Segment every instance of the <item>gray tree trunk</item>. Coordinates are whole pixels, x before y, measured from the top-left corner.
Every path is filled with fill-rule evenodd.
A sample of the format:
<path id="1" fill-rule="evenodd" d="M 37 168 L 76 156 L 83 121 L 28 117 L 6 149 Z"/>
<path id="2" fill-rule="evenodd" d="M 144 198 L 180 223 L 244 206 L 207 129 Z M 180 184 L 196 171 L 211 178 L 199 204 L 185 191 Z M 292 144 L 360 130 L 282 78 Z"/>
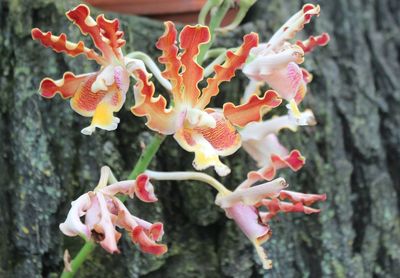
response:
<path id="1" fill-rule="evenodd" d="M 140 253 L 127 238 L 121 241 L 121 254 L 112 256 L 98 248 L 78 273 L 78 277 L 257 277 L 264 275 L 270 277 L 398 277 L 400 261 L 400 223 L 399 219 L 400 167 L 400 65 L 400 29 L 400 2 L 396 0 L 342 0 L 338 1 L 321 1 L 322 15 L 306 27 L 306 33 L 330 32 L 332 39 L 328 46 L 317 50 L 306 59 L 306 66 L 315 76 L 304 105 L 313 109 L 319 123 L 316 127 L 303 129 L 297 133 L 284 132 L 283 141 L 289 146 L 299 148 L 307 158 L 307 165 L 298 173 L 281 173 L 289 180 L 292 190 L 327 194 L 328 200 L 321 205 L 323 212 L 319 215 L 284 215 L 272 223 L 273 237 L 265 246 L 274 264 L 274 268 L 266 272 L 262 270 L 251 245 L 244 236 L 213 202 L 215 192 L 197 183 L 160 182 L 155 185 L 160 202 L 151 205 L 128 201 L 132 211 L 146 219 L 164 221 L 166 230 L 165 240 L 170 251 L 160 259 Z M 91 138 L 78 132 L 90 121 L 79 116 L 61 99 L 45 100 L 36 93 L 40 81 L 44 76 L 59 77 L 68 69 L 78 74 L 95 70 L 95 64 L 80 58 L 72 59 L 44 48 L 30 38 L 31 27 L 37 27 L 57 33 L 66 32 L 73 41 L 82 37 L 63 15 L 76 2 L 8 0 L 0 3 L 0 85 L 0 277 L 56 277 L 63 268 L 62 254 L 66 247 L 73 256 L 83 243 L 79 238 L 66 238 L 59 231 L 58 224 L 64 220 L 72 200 L 96 185 L 101 165 L 109 165 L 120 179 L 126 177 L 140 154 L 140 141 L 146 142 L 149 132 L 143 124 L 143 119 L 136 118 L 128 111 L 133 102 L 131 90 L 125 106 L 119 114 L 122 123 L 116 132 L 96 132 Z M 250 23 L 221 38 L 217 44 L 227 46 L 238 46 L 243 33 L 257 30 L 264 41 L 293 13 L 301 7 L 300 1 L 261 0 L 253 11 Z M 127 41 L 126 53 L 134 49 L 148 52 L 154 57 L 159 56 L 153 44 L 163 32 L 162 23 L 141 18 L 123 16 L 121 22 Z M 191 169 L 192 154 L 182 151 L 171 137 L 163 145 L 150 168 L 164 171 Z M 222 181 L 233 188 L 243 179 L 252 161 L 242 150 L 225 160 L 234 171 Z M 213 102 L 219 106 L 226 99 L 238 101 L 247 82 L 242 77 L 223 86 L 223 93 Z"/>

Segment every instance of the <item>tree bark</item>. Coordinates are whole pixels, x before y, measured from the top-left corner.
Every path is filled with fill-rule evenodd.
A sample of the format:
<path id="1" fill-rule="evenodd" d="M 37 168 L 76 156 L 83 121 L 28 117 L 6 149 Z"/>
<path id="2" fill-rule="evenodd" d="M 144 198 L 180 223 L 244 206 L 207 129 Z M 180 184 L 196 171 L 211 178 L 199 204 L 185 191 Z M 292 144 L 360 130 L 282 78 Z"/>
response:
<path id="1" fill-rule="evenodd" d="M 262 277 L 397 277 L 400 263 L 400 223 L 399 219 L 400 167 L 400 82 L 398 77 L 400 70 L 400 2 L 395 0 L 342 0 L 337 1 L 321 1 L 322 15 L 305 27 L 307 35 L 327 31 L 332 36 L 329 45 L 315 51 L 306 58 L 305 66 L 315 76 L 303 106 L 312 108 L 319 123 L 316 127 L 306 127 L 296 133 L 284 132 L 281 139 L 287 146 L 298 148 L 307 158 L 307 165 L 299 173 L 279 172 L 289 181 L 292 190 L 313 193 L 327 193 L 328 200 L 321 205 L 321 215 L 283 215 L 272 223 L 273 238 L 264 245 L 275 265 L 271 271 L 263 271 L 250 243 L 214 203 L 215 192 L 197 182 L 155 182 L 159 202 L 151 205 L 128 201 L 130 209 L 139 216 L 152 221 L 163 221 L 166 229 L 165 239 L 170 251 L 160 258 L 144 255 L 126 238 L 120 241 L 121 255 L 110 255 L 98 247 L 80 271 L 77 277 Z M 31 40 L 30 31 L 34 26 L 57 33 L 66 32 L 72 40 L 82 39 L 78 29 L 73 28 L 63 14 L 77 2 L 8 0 L 0 4 L 0 63 L 2 73 L 0 77 L 0 177 L 0 277 L 56 277 L 63 269 L 63 251 L 67 248 L 73 256 L 83 244 L 81 239 L 63 237 L 57 225 L 64 220 L 72 200 L 96 186 L 101 165 L 109 165 L 118 178 L 126 178 L 140 153 L 140 142 L 147 142 L 150 134 L 142 119 L 134 117 L 128 109 L 133 104 L 132 89 L 128 93 L 126 104 L 119 114 L 121 124 L 116 132 L 97 131 L 93 136 L 83 136 L 79 131 L 90 122 L 73 112 L 66 101 L 56 98 L 50 101 L 40 97 L 37 92 L 40 81 L 44 76 L 61 77 L 63 72 L 70 70 L 77 74 L 97 70 L 94 64 L 82 58 L 75 59 L 54 53 Z M 264 42 L 287 18 L 302 7 L 300 1 L 261 0 L 247 18 L 251 20 L 232 33 L 221 36 L 216 45 L 237 46 L 245 32 L 258 31 Z M 163 23 L 136 17 L 120 16 L 127 43 L 125 51 L 139 50 L 147 52 L 154 58 L 160 55 L 153 45 L 163 32 Z M 191 169 L 193 155 L 180 149 L 172 138 L 167 138 L 150 168 L 165 171 Z M 232 169 L 232 174 L 221 180 L 233 189 L 255 165 L 242 150 L 224 160 Z M 237 79 L 221 87 L 223 92 L 213 103 L 218 107 L 227 99 L 238 102 L 247 81 L 241 74 Z"/>

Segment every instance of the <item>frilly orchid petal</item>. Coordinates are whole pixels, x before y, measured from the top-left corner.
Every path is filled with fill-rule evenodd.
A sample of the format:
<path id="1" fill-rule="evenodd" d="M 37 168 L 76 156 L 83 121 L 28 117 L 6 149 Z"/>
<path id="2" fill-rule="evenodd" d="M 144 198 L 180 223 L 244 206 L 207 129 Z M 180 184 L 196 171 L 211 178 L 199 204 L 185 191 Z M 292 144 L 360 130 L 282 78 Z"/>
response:
<path id="1" fill-rule="evenodd" d="M 263 215 L 262 219 L 263 223 L 266 223 L 280 212 L 288 213 L 291 212 L 301 212 L 306 214 L 319 213 L 320 211 L 319 209 L 315 209 L 307 206 L 305 206 L 301 203 L 295 203 L 295 204 L 287 202 L 284 202 L 277 199 L 265 199 L 260 203 L 268 209 L 268 215 Z"/>
<path id="2" fill-rule="evenodd" d="M 91 205 L 91 201 L 88 194 L 84 194 L 71 203 L 71 208 L 65 221 L 58 226 L 64 235 L 70 236 L 74 236 L 79 235 L 87 237 L 85 238 L 90 238 L 90 231 L 87 225 L 83 224 L 80 219 L 80 217 L 84 216 Z"/>
<path id="3" fill-rule="evenodd" d="M 293 150 L 287 156 L 283 157 L 277 155 L 271 154 L 271 162 L 263 167 L 257 171 L 252 171 L 248 173 L 248 179 L 252 181 L 265 180 L 273 180 L 276 175 L 277 170 L 287 167 L 294 171 L 297 171 L 302 168 L 305 163 L 305 159 L 298 150 Z"/>
<path id="4" fill-rule="evenodd" d="M 151 129 L 166 135 L 173 134 L 181 126 L 186 114 L 184 110 L 180 111 L 177 109 L 166 109 L 167 103 L 164 97 L 160 95 L 158 97 L 154 97 L 155 88 L 153 83 L 149 79 L 148 73 L 138 68 L 134 73 L 137 79 L 134 89 L 135 97 L 135 105 L 131 108 L 131 112 L 137 116 L 146 116 L 147 120 L 146 125 Z"/>
<path id="5" fill-rule="evenodd" d="M 184 102 L 189 104 L 194 107 L 200 95 L 200 91 L 198 87 L 198 83 L 203 79 L 203 69 L 196 61 L 196 59 L 199 54 L 200 50 L 200 46 L 209 42 L 210 38 L 210 33 L 208 27 L 199 25 L 193 26 L 186 25 L 183 29 L 180 34 L 180 47 L 183 51 L 180 57 L 182 64 L 182 75 L 184 90 Z"/>
<path id="6" fill-rule="evenodd" d="M 178 52 L 179 50 L 176 44 L 177 36 L 177 31 L 173 22 L 169 21 L 164 23 L 165 27 L 165 31 L 163 35 L 159 39 L 155 46 L 159 49 L 164 53 L 158 58 L 159 62 L 165 65 L 165 69 L 162 74 L 165 78 L 169 79 L 172 85 L 172 91 L 174 98 L 179 99 L 181 96 L 182 77 L 180 73 L 181 64 L 180 57 L 178 57 Z"/>
<path id="7" fill-rule="evenodd" d="M 274 51 L 279 50 L 283 45 L 287 41 L 294 38 L 297 32 L 303 29 L 305 24 L 309 23 L 313 16 L 319 16 L 320 10 L 320 6 L 318 5 L 315 6 L 311 4 L 305 4 L 300 11 L 293 15 L 272 37 L 266 46 Z"/>
<path id="8" fill-rule="evenodd" d="M 145 174 L 141 174 L 136 178 L 136 182 L 135 193 L 138 198 L 144 202 L 155 202 L 158 200 L 154 193 L 154 188 L 150 181 L 150 178 Z"/>
<path id="9" fill-rule="evenodd" d="M 151 254 L 158 256 L 162 255 L 168 251 L 168 249 L 166 245 L 156 243 L 147 233 L 146 235 L 145 229 L 141 226 L 136 226 L 132 231 L 131 235 L 132 239 L 133 242 L 139 245 L 139 247 L 143 252 Z"/>
<path id="10" fill-rule="evenodd" d="M 50 78 L 46 78 L 41 81 L 40 87 L 39 91 L 42 96 L 48 98 L 53 98 L 58 92 L 63 99 L 71 98 L 74 96 L 76 92 L 90 89 L 90 85 L 88 89 L 88 84 L 92 84 L 96 77 L 97 73 L 92 73 L 79 75 L 75 75 L 71 72 L 65 72 L 62 79 L 56 81 Z"/>
<path id="11" fill-rule="evenodd" d="M 227 52 L 226 57 L 224 64 L 214 66 L 215 72 L 214 77 L 207 79 L 207 87 L 202 90 L 202 94 L 200 97 L 196 107 L 203 108 L 209 103 L 211 98 L 219 93 L 219 86 L 222 82 L 231 80 L 232 77 L 234 77 L 236 69 L 242 66 L 246 60 L 250 52 L 250 50 L 258 44 L 258 35 L 255 33 L 251 33 L 244 36 L 243 40 L 243 44 L 234 52 L 230 51 Z"/>
<path id="12" fill-rule="evenodd" d="M 325 201 L 326 199 L 326 194 L 307 194 L 296 192 L 284 190 L 281 190 L 279 198 L 282 199 L 289 199 L 291 202 L 296 203 L 301 203 L 307 205 L 307 206 L 312 204 L 317 201 Z"/>
<path id="13" fill-rule="evenodd" d="M 303 41 L 297 41 L 296 44 L 302 48 L 305 53 L 309 53 L 309 52 L 313 51 L 314 48 L 318 46 L 323 46 L 327 45 L 330 39 L 329 35 L 325 32 L 318 36 L 310 36 L 307 40 Z"/>
<path id="14" fill-rule="evenodd" d="M 102 30 L 94 19 L 90 16 L 90 12 L 89 8 L 85 5 L 81 4 L 66 13 L 67 18 L 71 20 L 75 24 L 76 24 L 84 35 L 88 34 L 92 38 L 93 42 L 98 49 L 102 52 L 103 56 L 109 58 L 112 54 L 112 48 L 105 42 L 107 41 L 103 39 Z"/>
<path id="15" fill-rule="evenodd" d="M 105 40 L 108 44 L 114 51 L 117 56 L 119 55 L 118 49 L 124 46 L 126 42 L 123 38 L 122 38 L 124 34 L 123 32 L 119 30 L 119 20 L 117 19 L 109 20 L 105 18 L 103 14 L 100 14 L 96 19 L 96 21 L 98 25 L 101 30 L 101 35 L 107 40 Z"/>
<path id="16" fill-rule="evenodd" d="M 67 36 L 63 33 L 58 36 L 54 36 L 50 31 L 45 33 L 38 28 L 33 28 L 31 32 L 32 37 L 34 40 L 38 40 L 46 47 L 52 48 L 56 52 L 63 52 L 73 57 L 83 54 L 87 56 L 87 58 L 97 61 L 101 65 L 106 62 L 92 49 L 87 48 L 82 41 L 77 42 L 79 43 L 74 43 L 67 40 Z"/>
<path id="17" fill-rule="evenodd" d="M 249 100 L 245 103 L 241 105 L 237 106 L 231 103 L 225 103 L 223 107 L 223 112 L 226 118 L 233 124 L 240 127 L 243 127 L 252 122 L 259 121 L 262 119 L 262 115 L 265 110 L 263 109 L 267 109 L 269 110 L 276 107 L 280 105 L 281 101 L 278 95 L 275 91 L 266 91 L 263 97 L 261 98 L 256 95 L 252 95 Z"/>

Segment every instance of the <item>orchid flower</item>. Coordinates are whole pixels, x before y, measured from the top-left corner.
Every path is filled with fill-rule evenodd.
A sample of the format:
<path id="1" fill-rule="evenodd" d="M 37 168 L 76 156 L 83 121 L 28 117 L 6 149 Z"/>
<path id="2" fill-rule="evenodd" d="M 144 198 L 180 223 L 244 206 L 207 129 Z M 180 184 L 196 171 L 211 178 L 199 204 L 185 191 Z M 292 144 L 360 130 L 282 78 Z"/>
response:
<path id="1" fill-rule="evenodd" d="M 277 135 L 280 130 L 286 128 L 296 132 L 298 126 L 307 125 L 315 125 L 316 123 L 314 116 L 311 110 L 306 110 L 300 113 L 300 118 L 298 119 L 294 117 L 290 114 L 273 118 L 262 122 L 254 122 L 249 124 L 240 131 L 243 147 L 250 156 L 257 162 L 257 166 L 261 168 L 257 171 L 253 171 L 249 172 L 248 177 L 249 182 L 254 182 L 261 179 L 272 180 L 275 176 L 277 170 L 287 167 L 294 171 L 298 171 L 305 163 L 305 159 L 298 150 L 293 150 L 290 152 L 283 146 L 279 142 Z"/>
<path id="2" fill-rule="evenodd" d="M 253 186 L 249 185 L 243 186 L 243 184 L 231 193 L 227 195 L 223 194 L 217 195 L 216 204 L 225 210 L 227 217 L 234 220 L 235 222 L 253 244 L 260 259 L 265 269 L 270 269 L 272 266 L 272 261 L 268 259 L 264 249 L 260 246 L 269 239 L 272 234 L 272 232 L 268 222 L 280 212 L 288 213 L 291 212 L 302 212 L 306 214 L 317 213 L 321 211 L 308 206 L 317 201 L 325 201 L 327 195 L 307 194 L 284 190 L 287 185 L 284 179 L 279 178 L 272 181 Z"/>
<path id="3" fill-rule="evenodd" d="M 172 22 L 165 22 L 166 31 L 160 38 L 155 46 L 163 52 L 158 61 L 166 66 L 162 75 L 172 83 L 171 96 L 173 106 L 167 107 L 167 101 L 162 95 L 154 97 L 155 89 L 153 83 L 149 80 L 150 76 L 145 70 L 138 68 L 134 73 L 138 81 L 134 87 L 135 105 L 131 110 L 136 116 L 145 116 L 147 120 L 147 126 L 153 130 L 166 135 L 174 134 L 174 138 L 185 150 L 196 153 L 193 164 L 198 171 L 213 166 L 218 174 L 222 176 L 229 174 L 230 169 L 219 160 L 219 156 L 226 156 L 235 152 L 241 145 L 240 136 L 235 127 L 243 127 L 249 123 L 261 120 L 261 110 L 278 106 L 281 102 L 275 91 L 266 91 L 263 97 L 254 96 L 249 99 L 247 103 L 237 106 L 231 103 L 225 103 L 222 110 L 206 108 L 211 98 L 219 94 L 219 86 L 222 82 L 230 80 L 235 74 L 235 70 L 242 66 L 248 56 L 250 49 L 258 45 L 258 36 L 254 33 L 244 36 L 243 44 L 234 52 L 228 50 L 224 64 L 214 66 L 215 74 L 212 78 L 208 78 L 206 87 L 200 90 L 198 84 L 204 77 L 203 69 L 196 61 L 201 46 L 209 41 L 210 35 L 208 27 L 199 25 L 193 26 L 185 26 L 179 35 L 179 46 L 182 51 L 178 55 L 179 49 L 176 44 L 177 38 L 177 32 Z"/>
<path id="4" fill-rule="evenodd" d="M 303 99 L 307 91 L 307 84 L 312 81 L 312 76 L 306 69 L 298 67 L 304 60 L 304 54 L 310 52 L 317 46 L 325 46 L 329 41 L 329 36 L 326 32 L 316 37 L 311 36 L 305 41 L 297 41 L 294 45 L 288 41 L 295 37 L 296 33 L 303 29 L 305 24 L 309 23 L 313 16 L 319 16 L 320 10 L 319 5 L 305 4 L 300 11 L 295 14 L 275 33 L 267 43 L 263 43 L 251 50 L 249 62 L 243 67 L 243 73 L 251 79 L 244 98 L 246 101 L 252 94 L 257 93 L 259 86 L 266 82 L 272 89 L 276 90 L 281 97 L 289 102 L 288 107 L 296 117 L 300 117 L 300 112 L 297 106 Z"/>
<path id="5" fill-rule="evenodd" d="M 283 178 L 278 178 L 272 181 L 254 185 L 254 181 L 249 183 L 247 179 L 233 191 L 228 190 L 225 186 L 207 174 L 196 172 L 158 172 L 147 170 L 142 174 L 146 179 L 163 180 L 197 180 L 208 184 L 218 191 L 215 203 L 225 211 L 228 218 L 233 219 L 239 227 L 254 245 L 262 263 L 264 268 L 269 269 L 273 265 L 268 259 L 261 245 L 269 239 L 272 233 L 269 224 L 270 220 L 274 218 L 279 212 L 302 212 L 308 214 L 317 213 L 321 210 L 309 207 L 312 204 L 317 201 L 325 201 L 327 195 L 307 194 L 285 190 L 288 185 Z"/>
<path id="6" fill-rule="evenodd" d="M 119 194 L 127 195 L 132 198 L 136 195 L 141 200 L 145 202 L 153 202 L 157 201 L 153 188 L 145 176 L 140 176 L 135 180 L 117 181 L 112 174 L 110 168 L 105 166 L 101 170 L 101 174 L 99 182 L 96 188 L 92 191 L 87 192 L 71 203 L 71 208 L 64 223 L 60 224 L 60 229 L 66 236 L 75 236 L 79 235 L 88 240 L 93 240 L 97 242 L 107 251 L 111 253 L 120 253 L 117 244 L 121 236 L 116 227 L 122 228 L 129 232 L 134 243 L 138 244 L 140 249 L 144 252 L 156 255 L 163 255 L 167 250 L 167 246 L 155 242 L 163 237 L 163 224 L 158 222 L 153 224 L 139 218 L 131 214 L 122 202 L 114 195 Z M 108 181 L 113 184 L 108 185 Z M 84 216 L 84 221 L 80 220 Z"/>
<path id="7" fill-rule="evenodd" d="M 113 112 L 118 112 L 124 103 L 129 86 L 131 73 L 138 67 L 144 67 L 143 63 L 139 60 L 124 57 L 121 49 L 124 45 L 123 32 L 119 30 L 119 19 L 107 20 L 102 13 L 95 20 L 91 17 L 89 8 L 85 5 L 79 5 L 66 13 L 67 18 L 79 27 L 82 34 L 90 36 L 96 48 L 100 51 L 101 55 L 94 50 L 86 47 L 82 41 L 75 43 L 68 41 L 64 33 L 56 37 L 50 32 L 43 32 L 37 28 L 32 29 L 32 38 L 41 42 L 45 47 L 49 47 L 58 52 L 63 52 L 73 57 L 81 54 L 85 55 L 88 59 L 96 61 L 100 66 L 99 71 L 85 74 L 76 75 L 71 72 L 66 72 L 62 79 L 55 81 L 50 78 L 43 79 L 40 85 L 40 94 L 46 98 L 53 98 L 58 92 L 63 99 L 70 99 L 71 108 L 79 114 L 85 117 L 92 117 L 91 125 L 82 130 L 83 134 L 90 135 L 95 131 L 96 127 L 107 130 L 115 130 L 120 120 L 113 116 Z"/>

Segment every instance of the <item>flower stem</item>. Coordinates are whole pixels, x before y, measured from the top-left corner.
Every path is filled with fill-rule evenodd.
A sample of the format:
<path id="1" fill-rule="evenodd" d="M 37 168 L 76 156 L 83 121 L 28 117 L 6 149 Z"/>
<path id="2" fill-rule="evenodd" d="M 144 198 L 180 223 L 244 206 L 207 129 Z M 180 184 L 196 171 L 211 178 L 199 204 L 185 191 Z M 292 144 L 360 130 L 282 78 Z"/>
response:
<path id="1" fill-rule="evenodd" d="M 221 6 L 218 6 L 218 9 L 214 16 L 213 14 L 211 21 L 210 22 L 209 28 L 211 36 L 210 41 L 206 44 L 202 45 L 200 48 L 200 52 L 197 58 L 197 62 L 201 65 L 204 59 L 206 54 L 211 47 L 215 39 L 215 29 L 219 27 L 221 24 L 223 19 L 230 8 L 232 3 L 231 0 L 224 0 L 224 1 Z"/>
<path id="2" fill-rule="evenodd" d="M 64 269 L 63 274 L 62 272 L 61 278 L 69 278 L 74 277 L 74 276 L 79 268 L 86 260 L 94 249 L 95 249 L 96 245 L 94 242 L 90 241 L 86 241 L 86 242 L 79 252 L 71 262 L 71 270 L 70 272 Z"/>
<path id="3" fill-rule="evenodd" d="M 148 170 L 144 172 L 152 179 L 159 180 L 195 180 L 200 181 L 206 183 L 211 186 L 223 195 L 229 194 L 231 192 L 226 187 L 214 178 L 208 175 L 203 173 L 187 171 L 188 172 L 161 172 Z"/>
<path id="4" fill-rule="evenodd" d="M 146 170 L 146 169 L 149 165 L 152 159 L 155 155 L 165 138 L 165 136 L 160 134 L 156 134 L 152 139 L 152 141 L 146 147 L 139 158 L 134 168 L 128 177 L 128 180 L 131 180 L 136 179 L 137 176 Z"/>
<path id="5" fill-rule="evenodd" d="M 136 164 L 134 168 L 127 178 L 130 180 L 135 179 L 140 173 L 144 172 L 150 163 L 152 159 L 155 155 L 163 141 L 164 141 L 165 137 L 164 135 L 157 134 L 153 136 L 153 137 L 150 143 L 146 147 L 143 151 Z M 95 249 L 96 245 L 93 241 L 87 241 L 75 257 L 71 262 L 71 271 L 64 270 L 60 278 L 69 278 L 74 277 L 79 268 L 88 258 L 91 253 Z"/>

